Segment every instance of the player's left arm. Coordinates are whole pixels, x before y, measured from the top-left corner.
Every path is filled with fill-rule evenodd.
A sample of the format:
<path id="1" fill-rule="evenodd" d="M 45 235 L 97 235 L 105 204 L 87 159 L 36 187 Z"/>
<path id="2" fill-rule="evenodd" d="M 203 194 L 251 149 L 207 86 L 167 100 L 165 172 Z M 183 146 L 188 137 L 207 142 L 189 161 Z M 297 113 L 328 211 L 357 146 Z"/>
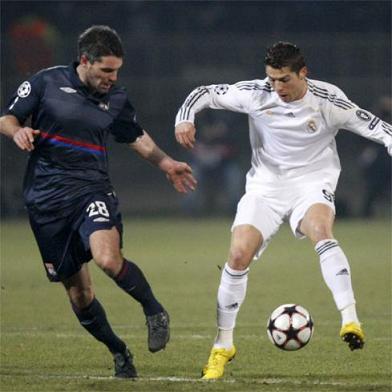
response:
<path id="1" fill-rule="evenodd" d="M 190 190 L 194 190 L 197 182 L 193 176 L 191 167 L 186 163 L 177 161 L 172 158 L 163 151 L 157 145 L 147 132 L 144 130 L 142 135 L 137 138 L 133 143 L 129 143 L 130 148 L 134 151 L 141 157 L 160 169 L 161 170 L 166 173 L 167 178 L 178 192 L 182 193 L 186 193 Z"/>
<path id="2" fill-rule="evenodd" d="M 338 128 L 346 129 L 375 142 L 382 144 L 387 148 L 389 155 L 392 155 L 392 125 L 379 118 L 369 111 L 362 109 L 355 105 L 356 106 L 343 111 L 340 110 L 340 116 L 341 121 Z"/>

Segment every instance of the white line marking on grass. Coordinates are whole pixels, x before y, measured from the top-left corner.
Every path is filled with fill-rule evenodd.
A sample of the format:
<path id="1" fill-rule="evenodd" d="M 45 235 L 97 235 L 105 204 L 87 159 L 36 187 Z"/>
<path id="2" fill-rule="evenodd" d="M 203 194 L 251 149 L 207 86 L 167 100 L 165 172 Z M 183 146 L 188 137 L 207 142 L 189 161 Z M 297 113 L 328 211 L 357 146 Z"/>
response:
<path id="1" fill-rule="evenodd" d="M 49 380 L 50 379 L 79 380 L 92 380 L 116 382 L 133 382 L 137 383 L 160 382 L 185 383 L 213 383 L 244 384 L 262 384 L 266 385 L 275 384 L 289 384 L 307 386 L 314 386 L 318 385 L 329 386 L 348 386 L 353 387 L 363 385 L 353 382 L 354 383 L 339 381 L 304 380 L 298 380 L 294 378 L 259 378 L 255 379 L 249 378 L 245 380 L 241 380 L 230 378 L 215 380 L 204 380 L 200 378 L 171 376 L 151 377 L 139 377 L 136 379 L 119 379 L 112 376 L 79 375 L 59 374 L 36 374 L 31 371 L 20 372 L 7 374 L 3 373 L 2 376 L 15 378 L 16 377 L 26 376 Z M 382 386 L 385 384 L 372 384 L 372 386 Z"/>
<path id="2" fill-rule="evenodd" d="M 36 374 L 32 372 L 26 371 L 18 373 L 2 374 L 2 376 L 15 378 L 16 377 L 25 376 L 34 377 L 42 379 L 73 379 L 78 380 L 82 379 L 87 380 L 115 381 L 142 382 L 192 382 L 190 383 L 199 382 L 205 382 L 207 381 L 200 378 L 170 376 L 166 377 L 139 377 L 135 379 L 123 379 L 112 376 L 79 375 L 59 374 Z M 227 383 L 234 383 L 237 381 L 234 379 L 223 379 L 219 381 Z"/>
<path id="3" fill-rule="evenodd" d="M 62 332 L 58 333 L 51 331 L 25 330 L 27 331 L 7 331 L 9 332 L 2 331 L 2 336 L 10 336 L 23 337 L 36 338 L 47 337 L 50 335 L 60 339 L 80 338 L 85 339 L 91 339 L 90 335 L 81 331 L 80 333 L 74 332 Z M 191 334 L 187 335 L 183 334 L 179 335 L 172 333 L 172 340 L 205 340 L 212 339 L 214 335 L 206 334 Z M 240 334 L 238 340 L 259 340 L 264 335 L 248 334 Z M 389 341 L 391 340 L 390 336 L 381 337 L 379 336 L 377 337 L 371 338 L 371 341 Z M 137 339 L 141 338 L 141 335 L 129 334 L 122 334 L 121 336 L 124 338 L 133 339 Z M 313 336 L 312 340 L 322 340 L 334 338 L 330 336 Z"/>
<path id="4" fill-rule="evenodd" d="M 36 338 L 47 337 L 50 335 L 56 338 L 64 339 L 75 338 L 86 338 L 91 339 L 91 335 L 84 333 L 82 330 L 80 333 L 74 332 L 58 332 L 50 331 L 52 332 L 36 331 L 12 331 L 6 332 L 2 331 L 2 336 L 28 337 Z M 203 339 L 211 339 L 214 335 L 189 334 L 191 335 L 177 335 L 173 334 L 172 339 L 176 339 L 183 340 L 192 339 L 196 340 Z M 121 336 L 124 338 L 132 338 L 137 339 L 142 337 L 142 335 L 128 334 L 122 334 Z M 256 338 L 258 335 L 244 335 L 245 338 Z"/>
<path id="5" fill-rule="evenodd" d="M 29 332 L 36 331 L 44 333 L 52 333 L 54 329 L 48 330 L 41 327 L 43 326 L 21 327 L 6 327 L 2 326 L 2 333 L 21 332 Z M 172 330 L 178 329 L 193 330 L 197 329 L 202 330 L 209 330 L 215 328 L 209 324 L 190 324 L 172 323 L 171 326 Z M 146 329 L 145 325 L 113 324 L 112 327 L 116 330 L 139 331 Z M 390 325 L 392 318 L 392 314 L 385 314 L 382 318 L 367 320 L 365 324 L 373 324 L 382 325 L 386 324 Z M 338 322 L 328 321 L 318 321 L 315 326 L 336 326 L 338 329 L 340 326 Z M 247 328 L 253 328 L 258 331 L 261 325 L 257 323 L 249 323 L 245 324 L 241 324 L 238 329 Z M 212 335 L 216 334 L 215 333 L 215 329 Z M 206 335 L 199 335 L 202 336 L 208 336 Z M 66 331 L 63 333 L 67 333 Z"/>
<path id="6" fill-rule="evenodd" d="M 144 381 L 155 381 L 160 382 L 158 381 L 163 381 L 168 382 L 166 381 L 175 382 L 188 382 L 193 383 L 197 382 L 208 383 L 208 381 L 200 378 L 183 377 L 179 377 L 172 376 L 168 377 L 142 377 L 137 380 Z M 234 379 L 222 379 L 218 381 L 220 382 L 229 383 L 235 383 L 238 382 Z"/>

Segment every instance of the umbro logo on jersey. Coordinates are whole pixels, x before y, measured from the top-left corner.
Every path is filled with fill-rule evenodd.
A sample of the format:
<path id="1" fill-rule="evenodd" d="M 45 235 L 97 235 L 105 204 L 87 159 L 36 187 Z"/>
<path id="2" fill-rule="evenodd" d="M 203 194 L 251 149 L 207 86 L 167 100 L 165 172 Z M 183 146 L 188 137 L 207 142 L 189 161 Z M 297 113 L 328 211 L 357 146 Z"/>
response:
<path id="1" fill-rule="evenodd" d="M 69 87 L 60 87 L 60 91 L 61 90 L 67 93 L 75 93 L 78 92 L 74 89 Z"/>
<path id="2" fill-rule="evenodd" d="M 295 116 L 293 112 L 287 112 L 289 113 L 285 113 L 285 116 L 293 118 L 295 118 Z"/>
<path id="3" fill-rule="evenodd" d="M 109 219 L 101 217 L 96 217 L 98 218 L 93 219 L 93 222 L 109 222 Z"/>

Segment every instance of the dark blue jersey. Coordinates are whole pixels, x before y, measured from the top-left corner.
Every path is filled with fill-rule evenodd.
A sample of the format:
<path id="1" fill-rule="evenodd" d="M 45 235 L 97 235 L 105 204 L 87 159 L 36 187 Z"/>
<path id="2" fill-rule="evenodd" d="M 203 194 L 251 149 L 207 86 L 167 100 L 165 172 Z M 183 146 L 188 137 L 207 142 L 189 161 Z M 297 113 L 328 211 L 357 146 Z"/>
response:
<path id="1" fill-rule="evenodd" d="M 107 94 L 94 95 L 80 80 L 76 72 L 77 62 L 69 66 L 58 66 L 40 71 L 22 84 L 12 98 L 5 114 L 15 115 L 22 125 L 31 115 L 32 127 L 41 131 L 34 144 L 35 148 L 30 156 L 24 180 L 24 198 L 28 208 L 46 216 L 67 215 L 72 205 L 78 198 L 97 191 L 112 192 L 112 187 L 108 175 L 107 140 L 110 133 L 119 143 L 132 143 L 144 132 L 135 119 L 135 111 L 128 99 L 125 89 L 113 86 Z"/>

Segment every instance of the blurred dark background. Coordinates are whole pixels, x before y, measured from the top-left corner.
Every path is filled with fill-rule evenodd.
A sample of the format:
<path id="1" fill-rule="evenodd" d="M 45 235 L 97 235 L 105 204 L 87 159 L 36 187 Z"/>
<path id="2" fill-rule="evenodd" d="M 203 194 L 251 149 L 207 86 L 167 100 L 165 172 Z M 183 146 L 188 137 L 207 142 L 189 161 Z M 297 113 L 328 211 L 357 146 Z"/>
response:
<path id="1" fill-rule="evenodd" d="M 1 107 L 6 105 L 10 95 L 21 82 L 40 69 L 59 64 L 68 64 L 76 58 L 76 43 L 78 34 L 93 24 L 106 24 L 116 29 L 123 39 L 126 52 L 125 62 L 120 75 L 120 83 L 126 86 L 142 126 L 147 129 L 159 145 L 176 158 L 192 162 L 200 178 L 201 192 L 187 198 L 176 194 L 161 173 L 136 157 L 125 146 L 112 143 L 110 160 L 112 179 L 118 194 L 124 215 L 141 216 L 150 214 L 175 215 L 232 214 L 236 200 L 243 192 L 245 174 L 250 164 L 247 120 L 245 115 L 216 111 L 203 112 L 198 118 L 200 141 L 199 155 L 183 151 L 174 143 L 174 116 L 188 93 L 200 84 L 226 83 L 265 78 L 263 60 L 265 49 L 278 40 L 292 41 L 301 47 L 306 57 L 311 77 L 338 85 L 352 101 L 391 122 L 391 1 L 109 1 L 1 1 Z M 337 193 L 337 209 L 340 216 L 380 217 L 390 214 L 390 160 L 382 147 L 346 131 L 340 131 L 337 140 L 343 169 Z M 3 218 L 24 214 L 21 192 L 22 181 L 27 155 L 17 149 L 11 141 L 1 137 L 1 211 Z M 204 181 L 201 172 L 203 165 L 210 169 Z"/>

